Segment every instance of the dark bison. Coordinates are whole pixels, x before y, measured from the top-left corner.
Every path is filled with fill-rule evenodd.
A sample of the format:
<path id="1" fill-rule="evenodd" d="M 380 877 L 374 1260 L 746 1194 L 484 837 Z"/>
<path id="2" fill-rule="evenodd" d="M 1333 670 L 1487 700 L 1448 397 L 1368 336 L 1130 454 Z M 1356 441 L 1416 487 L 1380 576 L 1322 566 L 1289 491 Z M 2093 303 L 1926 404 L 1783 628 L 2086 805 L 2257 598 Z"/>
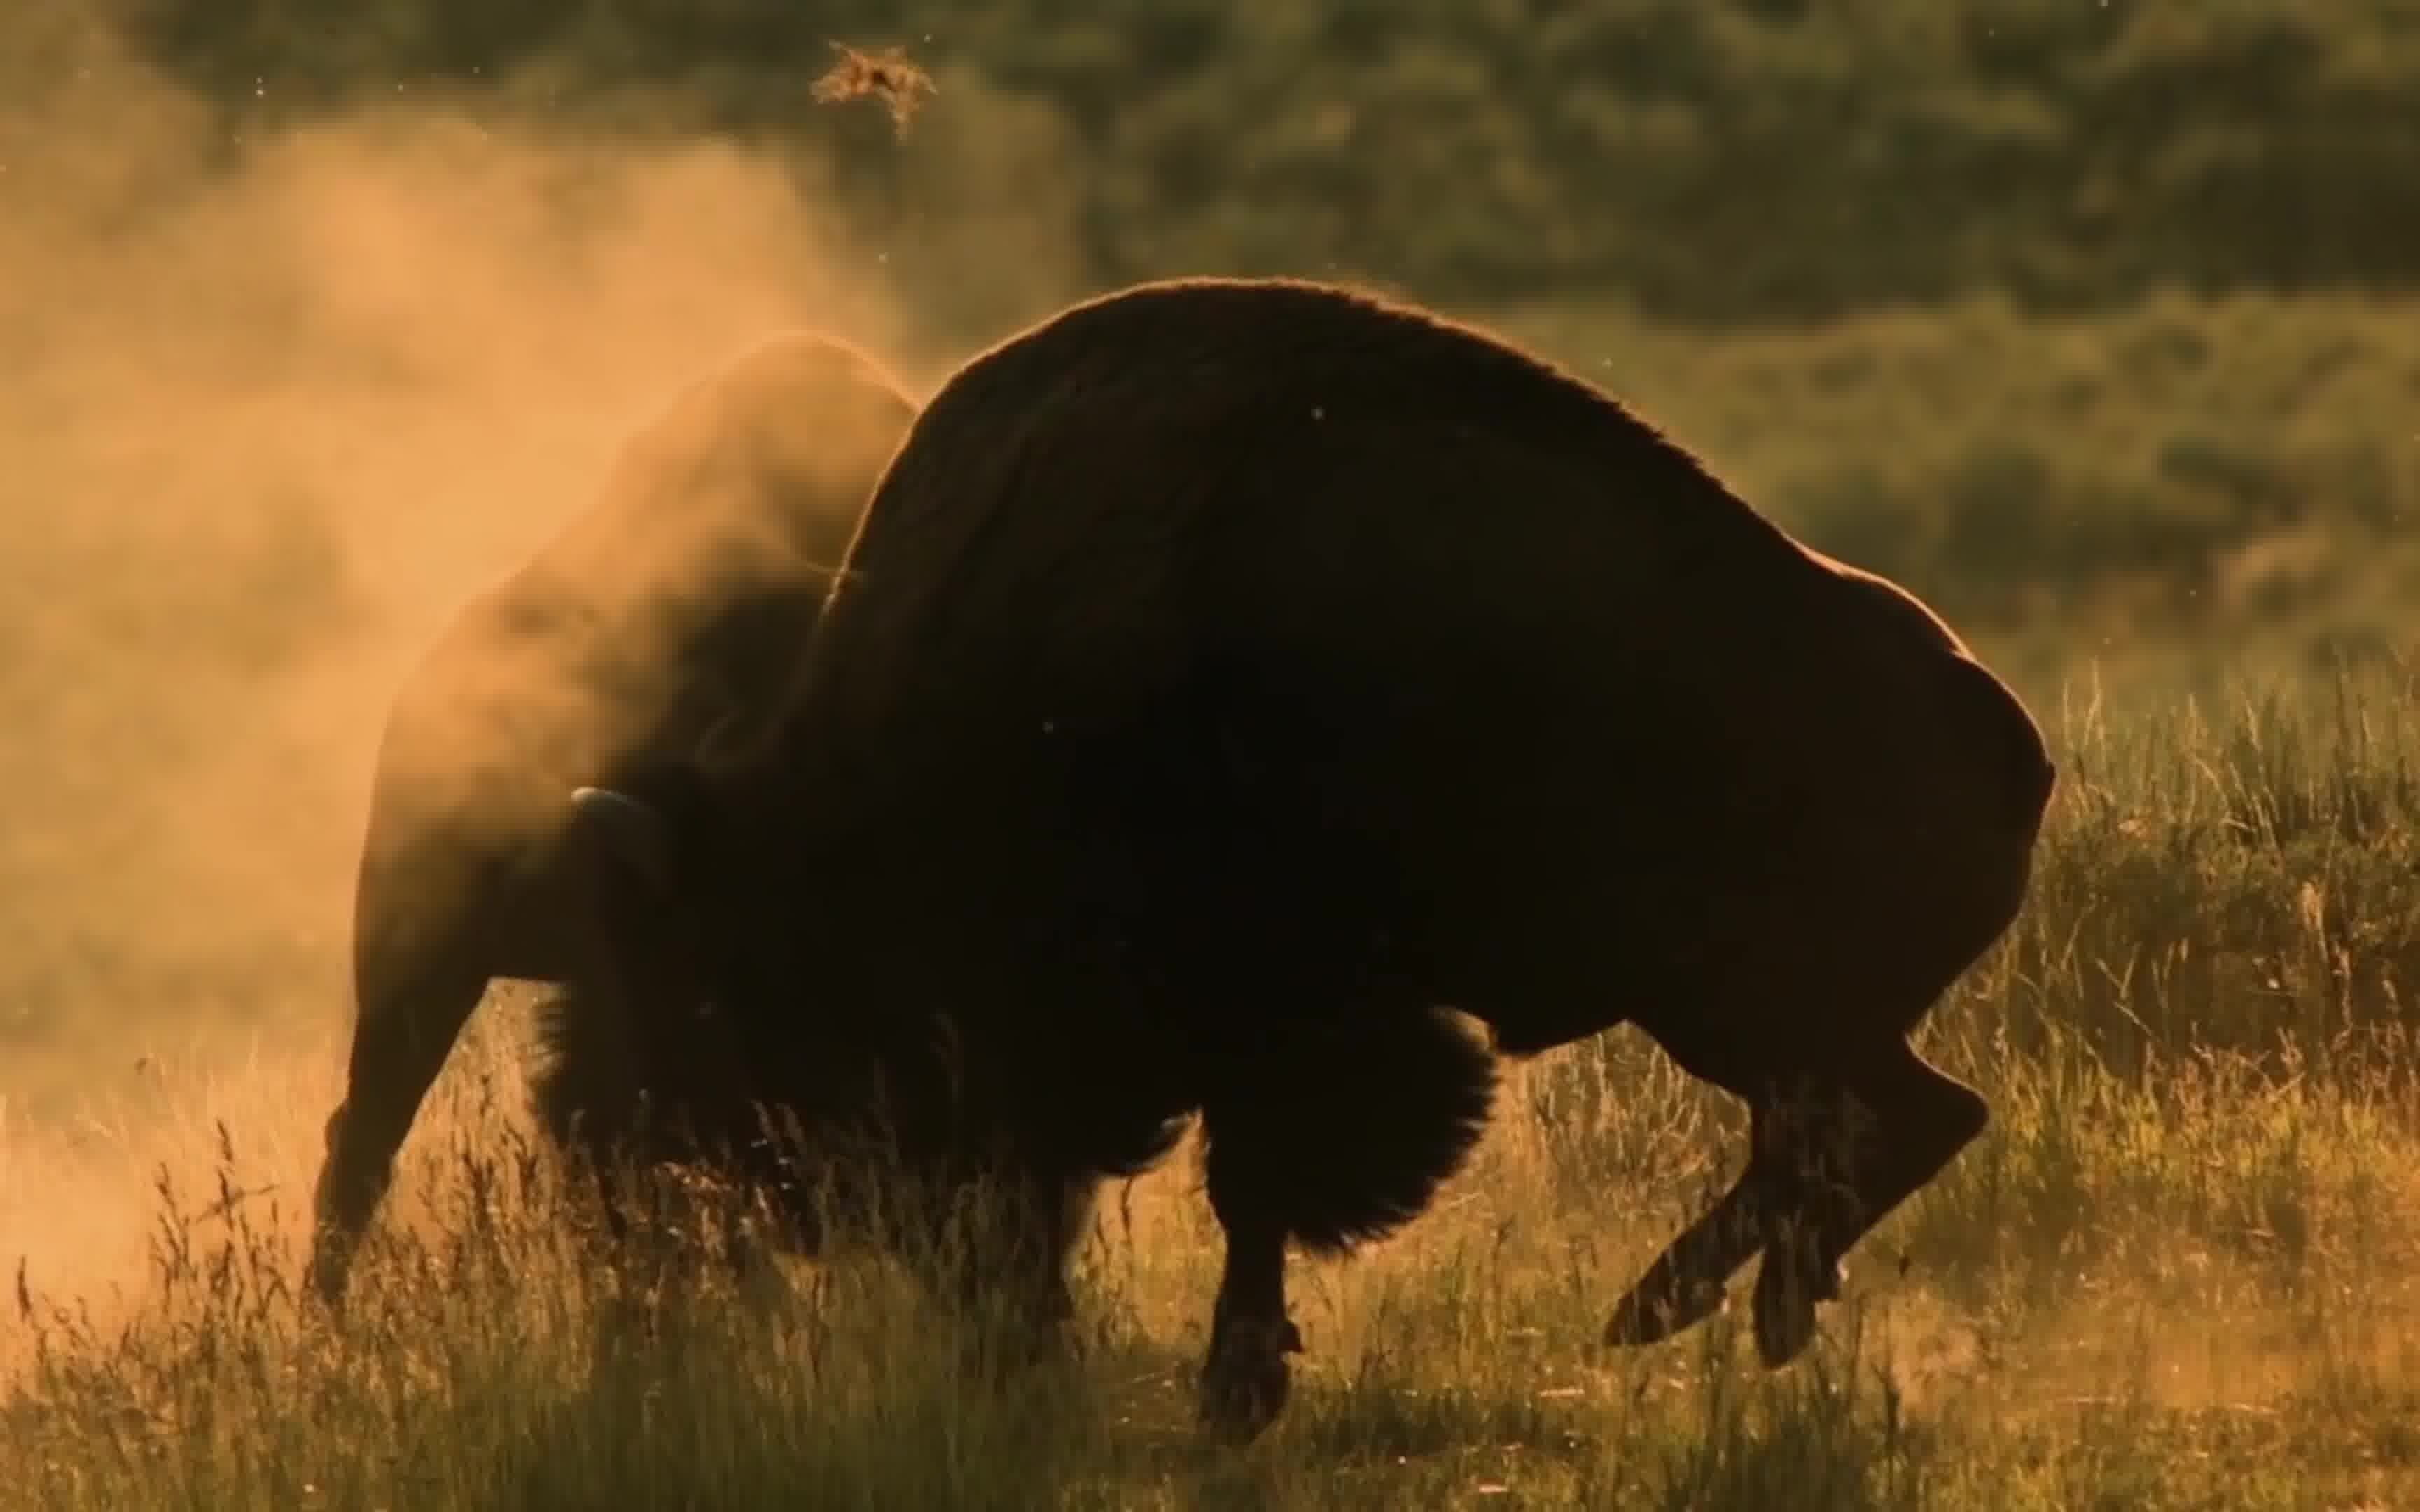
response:
<path id="1" fill-rule="evenodd" d="M 573 970 L 565 921 L 586 915 L 568 896 L 556 850 L 566 787 L 605 779 L 624 763 L 693 752 L 783 685 L 881 469 L 914 417 L 914 405 L 892 378 L 859 350 L 802 332 L 766 341 L 691 386 L 622 449 L 599 498 L 527 563 L 460 611 L 400 690 L 383 732 L 357 882 L 353 926 L 356 1020 L 344 1099 L 328 1120 L 315 1205 L 321 1228 L 312 1265 L 314 1285 L 332 1301 L 343 1290 L 349 1256 L 387 1186 L 393 1159 L 457 1037 L 492 978 L 560 980 Z"/>
<path id="2" fill-rule="evenodd" d="M 675 764 L 573 795 L 612 964 L 553 1026 L 552 1106 L 640 1097 L 765 1193 L 847 1190 L 870 1148 L 943 1193 L 980 1186 L 1014 1222 L 977 1260 L 986 1283 L 1063 1313 L 1063 1263 L 1097 1181 L 1157 1161 L 1198 1113 L 1225 1257 L 1202 1384 L 1205 1421 L 1248 1435 L 1279 1413 L 1297 1337 L 1284 1298 L 1287 1244 L 1337 1253 L 1408 1222 L 1463 1161 L 1489 1113 L 1497 1065 L 1630 1023 L 1753 1110 L 1745 1172 L 1619 1302 L 1607 1338 L 1640 1344 L 1706 1317 L 1730 1273 L 1762 1252 L 1753 1319 L 1762 1358 L 1777 1367 L 1805 1348 L 1845 1251 L 1984 1128 L 1983 1099 L 1918 1057 L 1908 1034 L 2019 911 L 2055 772 L 2028 711 L 1909 593 L 1803 547 L 1604 393 L 1482 334 L 1409 309 L 1312 283 L 1210 280 L 1150 285 L 1075 306 L 969 363 L 929 402 L 876 492 L 798 677 L 758 745 L 718 771 Z M 751 1142 L 766 1111 L 799 1137 Z"/>

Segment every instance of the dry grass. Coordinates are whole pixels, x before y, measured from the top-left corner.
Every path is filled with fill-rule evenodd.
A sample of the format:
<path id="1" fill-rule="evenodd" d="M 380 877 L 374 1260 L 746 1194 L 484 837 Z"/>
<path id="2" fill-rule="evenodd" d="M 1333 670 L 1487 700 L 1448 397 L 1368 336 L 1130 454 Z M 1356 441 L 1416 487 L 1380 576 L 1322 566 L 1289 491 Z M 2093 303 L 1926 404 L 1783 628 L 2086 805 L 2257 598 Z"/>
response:
<path id="1" fill-rule="evenodd" d="M 1626 1031 L 1527 1068 L 1474 1167 L 1425 1221 L 1348 1267 L 1296 1264 L 1297 1310 L 1311 1346 L 1287 1418 L 1245 1453 L 1208 1450 L 1190 1432 L 1190 1389 L 1218 1250 L 1187 1159 L 1109 1196 L 1082 1260 L 1082 1358 L 1000 1391 L 966 1368 L 959 1331 L 889 1267 L 866 1258 L 793 1269 L 786 1296 L 710 1296 L 653 1342 L 610 1329 L 617 1284 L 568 1241 L 517 1092 L 520 1016 L 490 1011 L 410 1150 L 394 1213 L 341 1331 L 292 1304 L 300 1222 L 328 1079 L 278 1066 L 156 1091 L 182 1119 L 12 1131 L 0 1145 L 0 1232 L 34 1254 L 16 1307 L 0 1506 L 905 1506 L 2386 1507 L 2420 1499 L 2420 1061 L 2398 964 L 2420 939 L 2411 708 L 2400 686 L 2375 687 L 2309 719 L 2274 708 L 2124 724 L 2079 713 L 2062 733 L 2068 772 L 2032 914 L 1935 1017 L 1931 1049 L 1987 1089 L 1997 1115 L 1986 1137 L 1852 1257 L 1850 1296 L 1807 1360 L 1769 1377 L 1729 1318 L 1659 1349 L 1608 1355 L 1592 1344 L 1614 1296 L 1735 1158 L 1740 1119 Z"/>

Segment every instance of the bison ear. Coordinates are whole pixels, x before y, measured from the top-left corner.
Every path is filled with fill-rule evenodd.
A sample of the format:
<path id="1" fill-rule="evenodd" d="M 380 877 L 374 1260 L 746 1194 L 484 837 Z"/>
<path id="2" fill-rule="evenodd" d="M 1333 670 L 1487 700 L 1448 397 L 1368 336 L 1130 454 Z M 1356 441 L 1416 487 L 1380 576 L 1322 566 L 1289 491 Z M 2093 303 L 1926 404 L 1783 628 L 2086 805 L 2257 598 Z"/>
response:
<path id="1" fill-rule="evenodd" d="M 674 879 L 671 839 L 662 814 L 641 800 L 613 789 L 584 786 L 573 790 L 571 822 L 576 831 L 583 833 L 608 856 L 658 888 L 669 888 Z"/>

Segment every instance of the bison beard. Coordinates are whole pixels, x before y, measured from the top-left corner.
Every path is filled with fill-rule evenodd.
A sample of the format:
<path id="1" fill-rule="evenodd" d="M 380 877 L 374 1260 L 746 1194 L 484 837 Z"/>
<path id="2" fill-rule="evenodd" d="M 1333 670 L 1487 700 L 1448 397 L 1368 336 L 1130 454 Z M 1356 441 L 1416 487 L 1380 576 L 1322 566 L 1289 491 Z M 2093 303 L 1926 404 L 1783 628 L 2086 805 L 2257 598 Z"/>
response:
<path id="1" fill-rule="evenodd" d="M 745 1047 L 749 1102 L 840 1130 L 865 1105 L 862 1070 L 918 1065 L 925 1026 L 947 1022 L 961 1074 L 892 1104 L 898 1151 L 939 1190 L 987 1177 L 1025 1217 L 967 1276 L 1019 1296 L 1027 1315 L 1063 1313 L 1067 1220 L 1098 1180 L 1156 1159 L 1177 1118 L 1203 1120 L 1208 1196 L 1227 1240 L 1200 1401 L 1206 1424 L 1249 1438 L 1276 1417 L 1288 1391 L 1285 1246 L 1338 1250 L 1407 1222 L 1463 1163 L 1488 1113 L 1497 1055 L 1530 1056 L 1628 1022 L 1750 1107 L 1754 1140 L 1739 1181 L 1645 1273 L 1614 1310 L 1607 1339 L 1644 1344 L 1707 1316 L 1731 1273 L 1761 1252 L 1755 1335 L 1775 1366 L 1805 1350 L 1848 1249 L 1983 1129 L 1982 1099 L 1918 1057 L 1906 1037 L 2020 909 L 2055 772 L 2029 714 L 1911 594 L 1800 546 L 1605 395 L 1487 337 L 1404 308 L 1291 280 L 1150 285 L 1074 307 L 968 363 L 928 404 L 874 494 L 838 588 L 760 745 L 714 778 L 670 766 L 573 799 L 605 908 L 594 1025 L 566 1018 L 557 1042 L 569 1078 L 615 1018 L 662 1033 L 708 1003 Z"/>
<path id="2" fill-rule="evenodd" d="M 691 386 L 623 448 L 598 499 L 517 572 L 464 608 L 398 692 L 382 738 L 356 889 L 353 933 L 356 1017 L 343 1101 L 328 1119 L 315 1204 L 319 1228 L 310 1268 L 314 1292 L 332 1304 L 342 1298 L 353 1249 L 379 1207 L 396 1154 L 424 1098 L 492 978 L 561 981 L 577 970 L 578 881 L 556 854 L 565 780 L 606 780 L 626 763 L 696 753 L 772 695 L 814 621 L 865 501 L 915 409 L 897 383 L 859 351 L 815 333 L 797 333 L 766 341 Z"/>

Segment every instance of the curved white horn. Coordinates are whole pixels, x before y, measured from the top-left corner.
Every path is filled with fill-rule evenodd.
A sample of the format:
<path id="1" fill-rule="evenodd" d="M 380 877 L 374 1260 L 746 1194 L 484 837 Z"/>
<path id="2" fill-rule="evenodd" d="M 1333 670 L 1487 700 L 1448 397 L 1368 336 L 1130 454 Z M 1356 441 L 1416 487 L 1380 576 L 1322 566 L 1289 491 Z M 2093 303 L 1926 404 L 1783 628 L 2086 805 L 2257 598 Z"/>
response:
<path id="1" fill-rule="evenodd" d="M 646 875 L 660 883 L 671 877 L 671 849 L 662 816 L 646 803 L 613 789 L 583 785 L 574 789 L 570 796 L 575 821 L 596 828 L 623 858 L 637 865 Z"/>

